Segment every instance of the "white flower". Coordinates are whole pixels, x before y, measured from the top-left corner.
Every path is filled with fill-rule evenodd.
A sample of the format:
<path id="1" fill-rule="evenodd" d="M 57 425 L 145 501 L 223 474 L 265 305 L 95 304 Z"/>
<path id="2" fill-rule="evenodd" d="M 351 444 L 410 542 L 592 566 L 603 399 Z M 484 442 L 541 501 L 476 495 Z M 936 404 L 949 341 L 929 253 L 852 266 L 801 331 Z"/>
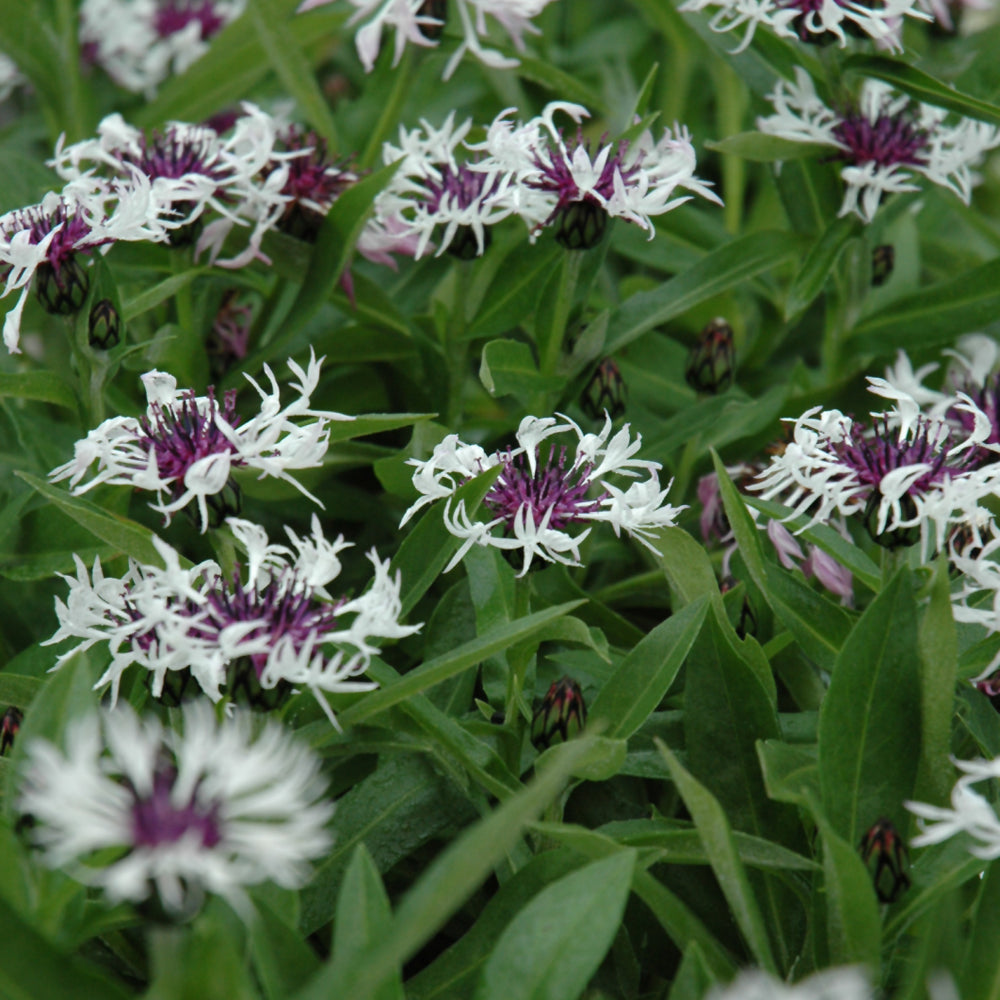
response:
<path id="1" fill-rule="evenodd" d="M 235 391 L 227 392 L 221 405 L 210 388 L 207 396 L 197 398 L 192 390 L 178 391 L 174 377 L 155 370 L 142 376 L 149 404 L 145 418 L 117 417 L 106 420 L 75 445 L 74 459 L 49 473 L 53 482 L 68 478 L 76 496 L 102 483 L 125 485 L 158 493 L 158 500 L 150 506 L 163 514 L 167 524 L 174 513 L 194 501 L 198 508 L 202 532 L 209 526 L 208 508 L 228 486 L 233 468 L 258 470 L 261 476 L 283 479 L 323 507 L 288 471 L 320 466 L 328 446 L 328 422 L 354 419 L 336 412 L 312 410 L 310 399 L 318 384 L 322 361 L 312 353 L 306 370 L 290 358 L 288 366 L 299 381 L 291 383 L 299 397 L 282 408 L 279 386 L 269 366 L 263 367 L 271 388 L 267 391 L 247 375 L 262 400 L 259 414 L 241 423 L 235 408 Z M 96 475 L 80 484 L 96 461 Z"/>
<path id="2" fill-rule="evenodd" d="M 840 174 L 847 188 L 839 215 L 854 213 L 870 223 L 884 194 L 919 190 L 914 174 L 951 190 L 968 205 L 977 177 L 972 171 L 987 151 L 1000 145 L 1000 131 L 994 125 L 949 115 L 941 109 L 894 93 L 889 86 L 877 80 L 865 80 L 857 105 L 840 112 L 829 109 L 817 96 L 812 80 L 804 70 L 797 67 L 795 84 L 780 79 L 769 98 L 777 113 L 757 120 L 760 131 L 796 141 L 818 143 L 838 149 L 837 157 L 845 162 Z M 825 5 L 840 9 L 835 3 Z"/>
<path id="3" fill-rule="evenodd" d="M 4 53 L 0 53 L 0 102 L 6 101 L 11 94 L 16 88 L 25 84 L 26 80 L 12 59 Z"/>
<path id="4" fill-rule="evenodd" d="M 234 517 L 226 521 L 247 557 L 244 572 L 228 576 L 211 560 L 185 569 L 173 547 L 153 537 L 164 567 L 132 563 L 122 579 L 106 578 L 98 558 L 91 575 L 78 557 L 76 577 L 62 576 L 69 586 L 67 602 L 55 599 L 59 628 L 45 645 L 76 639 L 78 643 L 58 657 L 56 669 L 76 653 L 106 642 L 112 661 L 94 686 L 100 690 L 110 685 L 112 705 L 116 703 L 122 674 L 132 665 L 149 670 L 152 695 L 161 698 L 169 677 L 172 693 L 192 679 L 213 702 L 227 694 L 270 702 L 297 686 L 310 689 L 335 726 L 336 721 L 321 692 L 354 692 L 374 689 L 375 683 L 358 679 L 379 649 L 378 640 L 403 638 L 421 627 L 403 625 L 399 573 L 393 576 L 374 550 L 367 554 L 374 570 L 370 586 L 357 597 L 332 600 L 326 589 L 340 573 L 340 553 L 353 545 L 341 536 L 329 542 L 314 516 L 311 537 L 303 539 L 286 527 L 291 547 L 271 543 L 261 526 Z M 276 696 L 263 696 L 280 686 Z"/>
<path id="5" fill-rule="evenodd" d="M 333 812 L 315 755 L 273 721 L 259 731 L 249 713 L 240 713 L 219 723 L 210 704 L 201 700 L 184 706 L 183 733 L 163 728 L 156 718 L 139 719 L 128 706 L 75 719 L 66 729 L 65 750 L 41 739 L 27 744 L 17 809 L 33 818 L 32 835 L 47 866 L 64 869 L 77 880 L 102 889 L 112 903 L 123 901 L 139 903 L 154 895 L 169 914 L 183 920 L 199 907 L 206 892 L 222 896 L 248 917 L 252 911 L 244 888 L 270 880 L 289 889 L 305 884 L 311 860 L 323 854 L 332 840 L 325 826 Z"/>
<path id="6" fill-rule="evenodd" d="M 580 565 L 580 546 L 590 532 L 591 522 L 607 522 L 619 536 L 623 532 L 656 552 L 649 539 L 656 528 L 672 525 L 680 509 L 664 503 L 669 486 L 662 490 L 657 476 L 660 464 L 633 457 L 641 445 L 640 435 L 632 442 L 627 425 L 608 442 L 612 423 L 608 420 L 600 434 L 587 434 L 562 413 L 555 417 L 525 417 L 516 433 L 517 447 L 487 455 L 479 446 L 463 444 L 454 434 L 444 440 L 427 461 L 409 460 L 416 468 L 412 481 L 422 496 L 404 513 L 402 524 L 425 505 L 445 498 L 444 525 L 463 543 L 445 570 L 453 569 L 473 544 L 523 553 L 522 576 L 536 557 L 568 565 Z M 503 469 L 482 502 L 485 520 L 471 516 L 463 499 L 453 503 L 454 494 L 462 484 L 496 465 Z M 561 435 L 576 436 L 574 456 L 568 461 L 568 445 L 551 443 Z M 649 479 L 620 488 L 611 477 L 627 480 L 640 476 L 640 469 Z"/>
<path id="7" fill-rule="evenodd" d="M 876 5 L 857 0 L 823 0 L 819 4 L 800 0 L 687 0 L 680 7 L 680 11 L 699 11 L 715 8 L 716 12 L 710 22 L 711 29 L 720 33 L 746 27 L 744 37 L 735 51 L 740 52 L 749 46 L 759 25 L 766 25 L 779 36 L 819 41 L 836 40 L 843 48 L 847 43 L 847 35 L 861 33 L 893 49 L 902 50 L 898 38 L 898 20 L 907 15 L 928 20 L 928 16 L 918 9 L 918 0 L 882 0 Z"/>
<path id="8" fill-rule="evenodd" d="M 243 12 L 246 0 L 204 0 L 198 3 L 164 4 L 154 0 L 83 0 L 80 9 L 80 41 L 94 60 L 123 88 L 152 98 L 160 85 L 167 77 L 181 73 L 208 51 L 210 39 Z"/>
<path id="9" fill-rule="evenodd" d="M 462 28 L 463 40 L 448 61 L 443 74 L 444 80 L 450 78 L 467 50 L 486 65 L 495 68 L 508 68 L 518 65 L 518 61 L 482 44 L 489 31 L 488 17 L 493 19 L 506 33 L 518 51 L 524 51 L 524 33 L 539 33 L 531 22 L 552 0 L 453 0 Z M 348 0 L 356 10 L 348 25 L 364 22 L 354 38 L 358 53 L 366 72 L 371 72 L 381 49 L 383 29 L 395 29 L 393 66 L 397 65 L 408 42 L 425 47 L 435 47 L 442 27 L 442 20 L 421 10 L 427 6 L 424 0 Z M 303 12 L 328 3 L 333 0 L 304 0 L 297 10 Z"/>

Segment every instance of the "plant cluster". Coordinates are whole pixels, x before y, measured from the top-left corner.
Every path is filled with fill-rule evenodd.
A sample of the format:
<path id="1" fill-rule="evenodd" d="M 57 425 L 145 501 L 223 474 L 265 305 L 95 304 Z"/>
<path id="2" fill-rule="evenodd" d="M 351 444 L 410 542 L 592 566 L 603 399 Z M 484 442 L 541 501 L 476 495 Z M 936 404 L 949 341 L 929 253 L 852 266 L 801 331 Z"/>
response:
<path id="1" fill-rule="evenodd" d="M 0 423 L 7 446 L 0 457 L 0 995 L 39 997 L 415 1000 L 852 1000 L 992 997 L 1000 972 L 994 944 L 1000 885 L 1000 11 L 988 0 L 321 0 L 0 0 Z"/>

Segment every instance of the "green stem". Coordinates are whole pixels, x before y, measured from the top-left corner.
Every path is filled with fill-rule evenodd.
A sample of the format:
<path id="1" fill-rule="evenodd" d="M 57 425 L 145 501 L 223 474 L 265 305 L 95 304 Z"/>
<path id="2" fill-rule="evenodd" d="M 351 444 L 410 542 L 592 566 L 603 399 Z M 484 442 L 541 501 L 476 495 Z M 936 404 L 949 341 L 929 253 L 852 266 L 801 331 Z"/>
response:
<path id="1" fill-rule="evenodd" d="M 531 717 L 530 706 L 525 703 L 523 692 L 524 682 L 528 666 L 532 658 L 533 644 L 518 644 L 511 647 L 507 653 L 508 673 L 505 700 L 505 726 L 511 727 L 515 734 L 514 746 L 519 749 L 526 719 Z M 530 576 L 526 574 L 514 580 L 514 604 L 512 621 L 517 621 L 530 613 Z"/>
<path id="2" fill-rule="evenodd" d="M 715 60 L 711 65 L 717 98 L 716 109 L 716 126 L 718 134 L 724 136 L 737 134 L 741 131 L 748 103 L 747 90 L 742 80 L 728 64 Z M 733 234 L 740 232 L 746 180 L 746 162 L 740 157 L 732 155 L 722 155 L 722 192 L 724 203 L 724 218 L 727 231 Z"/>
<path id="3" fill-rule="evenodd" d="M 546 304 L 536 334 L 540 365 L 540 373 L 544 376 L 550 376 L 555 374 L 561 357 L 566 328 L 571 310 L 585 251 L 566 251 L 561 265 L 559 280 L 554 301 Z"/>

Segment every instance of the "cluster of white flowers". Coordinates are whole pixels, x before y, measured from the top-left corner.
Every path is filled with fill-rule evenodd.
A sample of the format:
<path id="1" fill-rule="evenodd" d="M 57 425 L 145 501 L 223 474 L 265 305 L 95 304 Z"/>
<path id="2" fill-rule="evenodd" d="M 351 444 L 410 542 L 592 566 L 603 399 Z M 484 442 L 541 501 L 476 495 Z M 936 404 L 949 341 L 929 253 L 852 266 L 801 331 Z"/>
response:
<path id="1" fill-rule="evenodd" d="M 128 706 L 76 718 L 67 726 L 64 749 L 41 739 L 28 742 L 17 801 L 18 812 L 32 819 L 32 836 L 46 866 L 64 869 L 78 881 L 102 889 L 111 902 L 142 902 L 153 896 L 172 917 L 184 920 L 199 908 L 206 892 L 222 896 L 247 917 L 253 914 L 244 888 L 268 881 L 295 889 L 307 881 L 310 861 L 322 855 L 332 841 L 326 826 L 333 812 L 316 756 L 273 721 L 259 729 L 245 712 L 217 722 L 212 706 L 203 701 L 185 705 L 182 732 L 164 728 L 154 717 L 139 719 Z"/>
<path id="2" fill-rule="evenodd" d="M 245 570 L 228 578 L 217 563 L 210 560 L 185 568 L 173 547 L 154 537 L 163 567 L 132 562 L 123 578 L 106 577 L 98 558 L 91 573 L 77 556 L 77 576 L 63 576 L 70 589 L 66 602 L 55 600 L 59 628 L 46 645 L 73 639 L 80 641 L 57 659 L 57 668 L 76 653 L 107 642 L 112 661 L 95 686 L 103 690 L 110 685 L 112 702 L 116 702 L 122 673 L 134 664 L 149 671 L 153 696 L 161 697 L 168 674 L 178 674 L 183 686 L 188 674 L 213 702 L 221 699 L 224 687 L 268 691 L 280 686 L 309 688 L 335 725 L 335 720 L 321 692 L 351 692 L 371 690 L 378 685 L 357 679 L 379 650 L 372 640 L 403 638 L 421 627 L 401 625 L 400 577 L 373 550 L 367 555 L 374 569 L 371 585 L 360 597 L 334 601 L 326 589 L 341 572 L 340 552 L 352 545 L 341 536 L 328 542 L 315 515 L 310 536 L 302 539 L 286 527 L 291 547 L 270 543 L 264 529 L 252 522 L 231 517 L 227 522 L 247 559 Z M 233 676 L 231 666 L 254 675 Z"/>
<path id="3" fill-rule="evenodd" d="M 291 384 L 299 397 L 282 408 L 279 386 L 269 365 L 263 367 L 271 388 L 267 391 L 246 374 L 261 399 L 260 413 L 242 422 L 235 411 L 235 393 L 230 390 L 221 406 L 213 393 L 197 398 L 192 390 L 178 390 L 175 377 L 155 370 L 142 375 L 148 403 L 145 418 L 110 417 L 75 445 L 73 459 L 49 473 L 53 481 L 68 479 L 76 496 L 100 484 L 125 485 L 157 493 L 158 501 L 150 505 L 169 521 L 172 514 L 194 501 L 198 508 L 202 531 L 208 529 L 208 502 L 228 486 L 233 468 L 246 468 L 260 472 L 260 478 L 273 477 L 287 481 L 322 507 L 321 502 L 310 494 L 288 471 L 319 467 L 329 444 L 328 422 L 354 419 L 348 415 L 311 409 L 311 397 L 318 385 L 322 360 L 312 354 L 305 370 L 290 358 L 288 365 L 298 381 Z M 80 483 L 96 462 L 97 470 L 91 479 Z"/>
<path id="4" fill-rule="evenodd" d="M 872 221 L 883 195 L 918 190 L 914 174 L 952 191 L 968 205 L 977 178 L 974 169 L 986 152 L 1000 145 L 1000 129 L 993 125 L 950 114 L 943 109 L 901 96 L 879 80 L 866 80 L 859 95 L 857 107 L 840 112 L 827 107 L 818 96 L 810 75 L 797 67 L 795 83 L 781 79 L 769 97 L 776 114 L 758 119 L 757 126 L 762 132 L 795 141 L 821 144 L 834 148 L 836 157 L 845 163 L 840 172 L 846 188 L 840 215 L 855 213 L 867 222 Z"/>
<path id="5" fill-rule="evenodd" d="M 618 536 L 624 532 L 656 553 L 650 537 L 656 529 L 673 525 L 681 508 L 664 503 L 670 484 L 662 490 L 658 477 L 659 463 L 634 457 L 641 447 L 641 434 L 632 440 L 628 424 L 612 436 L 610 417 L 599 433 L 584 433 L 576 423 L 561 414 L 557 417 L 525 417 L 520 423 L 514 448 L 487 454 L 480 446 L 462 443 L 456 434 L 448 435 L 425 461 L 410 459 L 416 470 L 411 478 L 421 496 L 403 515 L 401 526 L 426 505 L 445 499 L 444 524 L 463 543 L 444 571 L 452 569 L 474 544 L 523 554 L 522 576 L 536 557 L 568 565 L 580 565 L 580 546 L 592 528 L 568 530 L 575 525 L 610 524 Z M 486 520 L 467 510 L 465 500 L 452 501 L 459 486 L 497 465 L 503 469 L 482 502 Z M 566 432 L 576 437 L 573 458 L 568 461 L 567 446 L 550 442 L 547 455 L 539 450 L 543 442 Z M 623 488 L 610 479 L 618 476 L 627 481 L 642 475 L 648 477 Z"/>
<path id="6" fill-rule="evenodd" d="M 576 127 L 591 115 L 582 105 L 551 101 L 540 115 L 523 123 L 513 120 L 516 109 L 503 110 L 487 128 L 483 142 L 468 143 L 471 119 L 456 127 L 453 112 L 439 130 L 424 122 L 419 129 L 400 131 L 399 142 L 383 145 L 384 163 L 401 162 L 395 178 L 376 203 L 376 217 L 403 221 L 420 239 L 421 253 L 435 235 L 442 253 L 463 230 L 472 233 L 476 252 L 483 253 L 484 228 L 515 214 L 526 223 L 533 240 L 543 226 L 554 225 L 559 239 L 572 248 L 587 248 L 597 242 L 609 217 L 620 217 L 654 234 L 653 218 L 674 209 L 695 194 L 719 202 L 707 183 L 695 178 L 696 155 L 687 130 L 679 126 L 666 130 L 658 141 L 648 129 L 631 141 L 601 143 L 593 153 L 581 134 L 568 142 L 555 122 L 556 114 L 566 115 Z"/>
<path id="7" fill-rule="evenodd" d="M 152 98 L 160 85 L 167 77 L 181 73 L 208 51 L 211 38 L 243 12 L 247 0 L 164 0 L 83 0 L 80 9 L 80 41 L 85 55 L 102 67 L 115 82 L 126 89 Z"/>
<path id="8" fill-rule="evenodd" d="M 447 4 L 429 4 L 424 0 L 348 0 L 356 10 L 349 22 L 349 26 L 364 22 L 355 37 L 358 54 L 367 72 L 371 72 L 381 48 L 383 31 L 390 28 L 395 30 L 393 65 L 397 65 L 408 42 L 424 47 L 435 47 L 444 27 L 443 19 L 447 11 Z M 443 74 L 444 79 L 449 79 L 467 51 L 471 53 L 484 64 L 493 68 L 507 68 L 519 65 L 517 59 L 483 45 L 489 30 L 489 18 L 501 27 L 519 52 L 524 52 L 524 33 L 539 33 L 532 21 L 552 0 L 454 0 L 461 24 L 463 39 L 449 59 Z M 304 0 L 298 9 L 302 12 L 327 4 L 333 0 Z"/>

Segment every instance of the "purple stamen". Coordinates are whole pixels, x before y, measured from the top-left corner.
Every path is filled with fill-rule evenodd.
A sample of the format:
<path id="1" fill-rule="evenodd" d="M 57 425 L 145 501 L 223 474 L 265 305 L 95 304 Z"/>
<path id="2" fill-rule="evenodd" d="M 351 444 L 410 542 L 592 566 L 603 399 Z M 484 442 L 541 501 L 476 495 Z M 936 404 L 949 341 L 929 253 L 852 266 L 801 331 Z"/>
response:
<path id="1" fill-rule="evenodd" d="M 156 417 L 152 421 L 144 416 L 140 422 L 150 445 L 154 448 L 158 470 L 161 478 L 174 478 L 180 486 L 188 469 L 197 461 L 210 455 L 228 453 L 233 456 L 233 465 L 240 466 L 245 464 L 237 455 L 237 449 L 224 435 L 216 419 L 220 409 L 214 395 L 214 387 L 208 387 L 208 412 L 204 413 L 199 409 L 194 392 L 190 390 L 183 394 L 181 399 L 166 409 L 158 404 L 151 405 Z M 234 429 L 240 420 L 235 410 L 236 390 L 226 390 L 220 417 Z"/>
<path id="2" fill-rule="evenodd" d="M 441 179 L 428 178 L 424 183 L 428 191 L 427 208 L 430 213 L 438 212 L 442 201 L 446 198 L 461 209 L 469 208 L 478 201 L 495 193 L 499 185 L 499 178 L 495 177 L 488 183 L 489 177 L 485 172 L 471 170 L 465 163 L 459 165 L 457 171 L 446 164 L 440 167 Z"/>
<path id="3" fill-rule="evenodd" d="M 92 234 L 92 230 L 80 207 L 68 208 L 64 202 L 48 213 L 40 205 L 13 212 L 3 226 L 4 236 L 9 240 L 17 233 L 27 230 L 29 243 L 33 245 L 39 244 L 54 230 L 58 229 L 47 250 L 46 260 L 56 275 L 76 253 L 87 253 L 95 247 L 113 242 L 110 238 L 90 240 L 84 248 L 79 245 Z M 12 268 L 8 266 L 0 275 L 5 279 Z"/>
<path id="4" fill-rule="evenodd" d="M 599 511 L 601 498 L 587 501 L 586 496 L 590 485 L 588 477 L 593 467 L 590 463 L 568 472 L 565 470 L 566 448 L 560 447 L 557 462 L 553 446 L 546 463 L 539 465 L 532 477 L 524 453 L 505 462 L 503 472 L 483 502 L 492 513 L 504 519 L 508 531 L 512 531 L 517 513 L 526 506 L 536 527 L 541 525 L 547 512 L 552 511 L 547 526 L 558 531 Z"/>
<path id="5" fill-rule="evenodd" d="M 155 773 L 152 793 L 146 798 L 140 798 L 137 793 L 132 809 L 133 841 L 136 847 L 157 847 L 163 844 L 174 843 L 193 832 L 202 846 L 208 848 L 215 847 L 222 839 L 219 802 L 206 807 L 198 803 L 194 795 L 185 806 L 179 807 L 173 804 L 172 793 L 177 773 L 171 766 L 164 766 Z"/>
<path id="6" fill-rule="evenodd" d="M 857 111 L 850 111 L 832 130 L 835 138 L 847 148 L 837 156 L 853 164 L 875 163 L 879 167 L 898 165 L 920 166 L 927 162 L 922 153 L 927 144 L 928 132 L 915 127 L 906 113 L 893 115 L 882 114 L 873 122 Z"/>

